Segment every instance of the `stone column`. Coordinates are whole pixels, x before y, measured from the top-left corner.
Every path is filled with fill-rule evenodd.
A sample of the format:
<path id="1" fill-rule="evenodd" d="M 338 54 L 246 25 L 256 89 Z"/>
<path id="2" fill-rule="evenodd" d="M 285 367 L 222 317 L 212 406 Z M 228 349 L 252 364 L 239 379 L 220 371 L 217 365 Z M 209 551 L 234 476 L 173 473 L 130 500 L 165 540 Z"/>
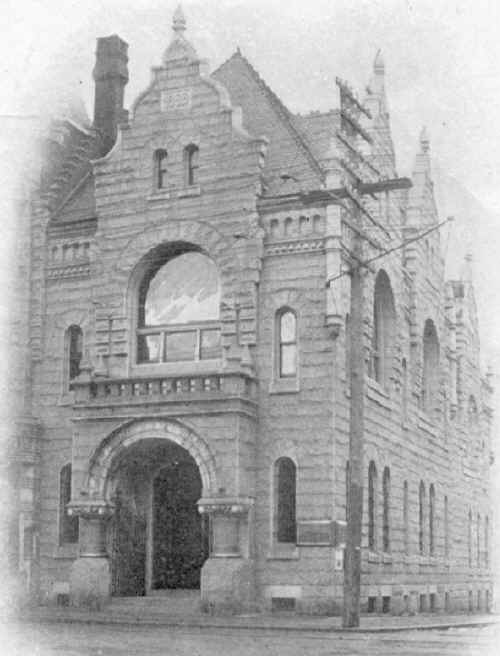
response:
<path id="1" fill-rule="evenodd" d="M 114 507 L 102 500 L 91 500 L 83 502 L 71 502 L 68 506 L 68 514 L 79 516 L 79 557 L 72 565 L 70 575 L 70 600 L 72 605 L 98 610 L 109 601 L 111 594 L 111 579 L 110 566 L 106 546 L 107 523 L 113 513 Z"/>
<path id="2" fill-rule="evenodd" d="M 201 594 L 202 608 L 207 612 L 215 614 L 233 614 L 255 608 L 255 565 L 251 548 L 253 500 L 249 498 L 220 497 L 220 498 L 201 499 L 198 503 L 200 513 L 209 514 L 211 530 L 210 554 L 202 569 L 201 578 Z"/>

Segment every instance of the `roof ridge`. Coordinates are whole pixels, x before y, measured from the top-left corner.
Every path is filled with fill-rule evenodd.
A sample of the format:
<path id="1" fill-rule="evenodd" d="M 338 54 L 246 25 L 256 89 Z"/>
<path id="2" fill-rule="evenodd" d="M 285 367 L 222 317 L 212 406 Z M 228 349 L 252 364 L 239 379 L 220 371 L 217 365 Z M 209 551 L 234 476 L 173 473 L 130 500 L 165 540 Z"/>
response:
<path id="1" fill-rule="evenodd" d="M 263 79 L 258 72 L 246 57 L 241 52 L 239 48 L 231 55 L 231 57 L 218 67 L 212 74 L 213 75 L 232 59 L 239 58 L 245 63 L 256 82 L 268 97 L 276 112 L 283 118 L 288 129 L 295 141 L 300 147 L 315 171 L 320 177 L 324 177 L 324 172 L 320 164 L 312 152 L 309 145 L 301 133 L 293 123 L 295 117 L 276 94 Z"/>

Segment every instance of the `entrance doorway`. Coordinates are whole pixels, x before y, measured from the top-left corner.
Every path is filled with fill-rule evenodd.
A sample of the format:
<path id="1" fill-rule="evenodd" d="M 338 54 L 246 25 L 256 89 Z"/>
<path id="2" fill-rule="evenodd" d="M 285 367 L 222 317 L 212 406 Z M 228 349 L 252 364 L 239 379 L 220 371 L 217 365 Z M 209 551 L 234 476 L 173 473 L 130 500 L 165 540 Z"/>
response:
<path id="1" fill-rule="evenodd" d="M 130 446 L 113 466 L 115 512 L 110 531 L 110 545 L 112 576 L 112 591 L 115 596 L 141 596 L 151 594 L 161 594 L 169 590 L 195 590 L 200 588 L 201 569 L 208 556 L 208 528 L 205 518 L 198 513 L 197 502 L 202 495 L 202 482 L 198 466 L 187 450 L 170 441 L 157 439 L 145 439 Z"/>
<path id="2" fill-rule="evenodd" d="M 201 496 L 202 488 L 201 478 L 196 463 L 185 451 L 158 472 L 153 481 L 152 508 L 152 555 L 151 590 L 184 589 L 199 589 L 201 568 L 208 555 L 207 537 L 203 522 L 197 507 L 197 502 Z"/>

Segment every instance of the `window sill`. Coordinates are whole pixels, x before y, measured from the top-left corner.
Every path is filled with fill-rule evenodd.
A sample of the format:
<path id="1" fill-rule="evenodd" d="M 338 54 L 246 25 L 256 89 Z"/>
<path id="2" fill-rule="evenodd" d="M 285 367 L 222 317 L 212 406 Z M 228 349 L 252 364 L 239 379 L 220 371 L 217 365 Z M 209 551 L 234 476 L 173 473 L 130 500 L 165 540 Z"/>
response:
<path id="1" fill-rule="evenodd" d="M 53 559 L 75 559 L 78 557 L 79 547 L 79 543 L 69 543 L 61 545 L 55 548 L 53 555 Z"/>
<path id="2" fill-rule="evenodd" d="M 393 561 L 393 558 L 391 553 L 389 552 L 383 552 L 382 555 L 382 560 L 383 564 L 385 564 L 392 565 Z"/>
<path id="3" fill-rule="evenodd" d="M 170 200 L 171 196 L 171 192 L 164 190 L 156 190 L 149 195 L 148 198 L 149 201 L 168 200 Z"/>
<path id="4" fill-rule="evenodd" d="M 70 406 L 74 405 L 74 393 L 73 391 L 69 391 L 69 392 L 62 394 L 59 399 L 58 404 L 60 406 Z"/>
<path id="5" fill-rule="evenodd" d="M 287 378 L 277 379 L 272 380 L 269 386 L 269 394 L 295 393 L 299 392 L 299 379 L 296 377 Z"/>
<path id="6" fill-rule="evenodd" d="M 294 544 L 280 543 L 275 543 L 271 548 L 270 552 L 267 556 L 267 560 L 298 560 L 300 556 L 298 547 Z"/>
<path id="7" fill-rule="evenodd" d="M 370 563 L 374 563 L 378 564 L 381 560 L 379 552 L 375 552 L 370 550 L 368 552 L 368 562 Z"/>
<path id="8" fill-rule="evenodd" d="M 180 198 L 193 197 L 200 196 L 201 194 L 201 188 L 198 186 L 194 185 L 192 186 L 187 187 L 180 189 L 177 193 L 177 197 Z"/>
<path id="9" fill-rule="evenodd" d="M 372 400 L 389 410 L 393 409 L 392 408 L 392 403 L 389 394 L 385 388 L 376 381 L 366 375 L 365 380 L 365 384 L 367 396 Z"/>

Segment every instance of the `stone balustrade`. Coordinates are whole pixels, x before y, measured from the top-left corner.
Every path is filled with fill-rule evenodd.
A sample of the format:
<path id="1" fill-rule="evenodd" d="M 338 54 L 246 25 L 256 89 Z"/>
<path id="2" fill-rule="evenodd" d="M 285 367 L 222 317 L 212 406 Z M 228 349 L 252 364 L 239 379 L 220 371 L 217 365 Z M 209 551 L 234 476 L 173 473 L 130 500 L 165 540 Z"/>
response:
<path id="1" fill-rule="evenodd" d="M 119 378 L 111 379 L 106 378 L 87 381 L 75 381 L 72 386 L 75 391 L 75 404 L 108 404 L 156 402 L 179 400 L 183 401 L 220 398 L 237 398 L 256 399 L 256 380 L 247 374 L 238 372 L 236 373 L 200 374 L 190 375 L 154 375 L 142 377 Z"/>

